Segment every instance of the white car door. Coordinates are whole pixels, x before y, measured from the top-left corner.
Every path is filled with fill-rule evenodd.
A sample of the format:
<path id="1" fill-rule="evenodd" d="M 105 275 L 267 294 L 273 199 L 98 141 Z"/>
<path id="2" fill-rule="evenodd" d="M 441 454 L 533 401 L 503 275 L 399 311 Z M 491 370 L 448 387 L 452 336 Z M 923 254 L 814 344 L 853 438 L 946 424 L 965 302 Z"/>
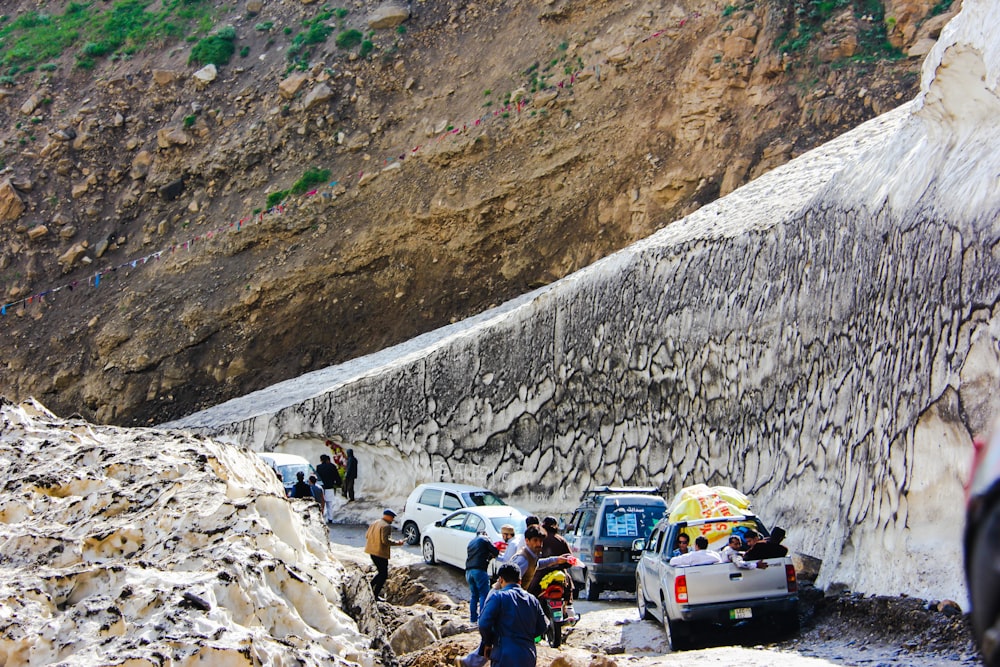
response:
<path id="1" fill-rule="evenodd" d="M 436 553 L 436 558 L 441 561 L 464 569 L 466 557 L 466 550 L 469 539 L 468 534 L 464 529 L 465 524 L 469 515 L 468 511 L 458 511 L 446 517 L 439 531 L 439 538 L 435 539 Z"/>

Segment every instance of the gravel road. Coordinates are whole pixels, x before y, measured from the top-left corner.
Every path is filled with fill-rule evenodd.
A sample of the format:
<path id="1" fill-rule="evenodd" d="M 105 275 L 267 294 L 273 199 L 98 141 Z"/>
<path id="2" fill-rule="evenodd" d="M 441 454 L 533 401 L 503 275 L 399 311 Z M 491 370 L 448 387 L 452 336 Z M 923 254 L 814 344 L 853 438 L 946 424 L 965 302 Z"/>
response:
<path id="1" fill-rule="evenodd" d="M 816 590 L 809 601 L 804 590 L 803 606 L 807 614 L 801 633 L 795 638 L 776 641 L 760 635 L 754 626 L 705 632 L 693 650 L 672 654 L 659 623 L 639 620 L 633 596 L 626 593 L 606 595 L 599 602 L 575 601 L 581 620 L 566 636 L 562 649 L 554 650 L 540 644 L 538 665 L 548 667 L 559 655 L 572 660 L 568 664 L 590 665 L 598 655 L 614 664 L 640 667 L 677 664 L 736 665 L 743 667 L 814 667 L 818 665 L 852 665 L 868 667 L 972 667 L 982 665 L 971 639 L 966 618 L 927 610 L 925 602 L 907 598 L 875 598 L 845 593 L 829 599 Z M 468 602 L 468 591 L 463 571 L 444 565 L 429 566 L 423 563 L 418 547 L 406 546 L 394 549 L 390 568 L 407 567 L 409 576 L 457 601 Z M 424 652 L 423 660 L 409 659 L 403 664 L 418 665 L 449 663 L 458 652 L 474 645 L 477 638 L 470 625 L 468 633 L 444 640 Z M 364 525 L 335 525 L 329 531 L 334 550 L 355 561 L 364 563 Z"/>

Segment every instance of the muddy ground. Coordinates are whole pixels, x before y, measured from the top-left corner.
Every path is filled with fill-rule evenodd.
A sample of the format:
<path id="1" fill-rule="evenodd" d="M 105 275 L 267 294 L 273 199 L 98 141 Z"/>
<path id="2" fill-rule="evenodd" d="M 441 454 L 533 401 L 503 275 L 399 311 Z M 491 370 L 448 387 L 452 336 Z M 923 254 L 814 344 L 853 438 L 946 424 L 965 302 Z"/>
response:
<path id="1" fill-rule="evenodd" d="M 656 621 L 640 621 L 632 594 L 606 593 L 599 602 L 575 601 L 581 620 L 565 637 L 563 646 L 553 650 L 543 641 L 538 646 L 538 667 L 640 667 L 677 664 L 736 665 L 742 667 L 844 665 L 876 667 L 982 666 L 973 642 L 967 615 L 952 604 L 905 597 L 866 596 L 848 591 L 820 591 L 804 581 L 801 587 L 800 634 L 783 638 L 753 624 L 729 630 L 707 630 L 696 640 L 695 649 L 673 654 L 667 645 L 662 627 Z M 446 565 L 424 565 L 415 546 L 394 550 L 385 603 L 373 603 L 361 582 L 375 572 L 362 550 L 364 528 L 338 526 L 330 530 L 335 552 L 357 576 L 345 588 L 346 599 L 356 599 L 353 612 L 362 624 L 369 624 L 374 645 L 396 645 L 382 650 L 384 663 L 410 667 L 428 667 L 454 664 L 455 659 L 478 645 L 478 634 L 468 619 L 468 592 L 462 571 Z M 432 636 L 417 650 L 399 650 L 401 638 L 392 634 L 417 617 L 431 629 Z"/>

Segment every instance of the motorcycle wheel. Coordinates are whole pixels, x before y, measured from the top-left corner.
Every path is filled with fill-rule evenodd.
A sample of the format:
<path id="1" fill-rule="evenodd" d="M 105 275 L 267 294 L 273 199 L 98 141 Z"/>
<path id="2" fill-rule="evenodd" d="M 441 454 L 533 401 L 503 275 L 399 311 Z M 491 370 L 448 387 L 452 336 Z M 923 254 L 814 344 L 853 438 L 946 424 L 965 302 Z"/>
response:
<path id="1" fill-rule="evenodd" d="M 558 648 L 561 644 L 562 636 L 562 624 L 554 621 L 550 616 L 548 617 L 549 625 L 547 632 L 547 639 L 551 648 Z"/>

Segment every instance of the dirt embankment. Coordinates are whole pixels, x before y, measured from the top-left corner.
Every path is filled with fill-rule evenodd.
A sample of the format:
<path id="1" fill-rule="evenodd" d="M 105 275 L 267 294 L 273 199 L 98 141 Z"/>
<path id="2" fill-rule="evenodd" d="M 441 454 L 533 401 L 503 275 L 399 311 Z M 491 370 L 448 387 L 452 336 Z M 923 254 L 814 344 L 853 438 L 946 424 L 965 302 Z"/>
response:
<path id="1" fill-rule="evenodd" d="M 376 3 L 354 2 L 340 18 L 330 15 L 331 35 L 295 65 L 287 58 L 305 22 L 315 21 L 320 4 L 253 1 L 219 12 L 216 21 L 234 28 L 240 53 L 209 82 L 196 80 L 187 42 L 170 42 L 81 71 L 72 48 L 51 63 L 7 77 L 0 99 L 2 159 L 0 282 L 5 363 L 0 370 L 0 391 L 16 401 L 32 394 L 58 412 L 121 424 L 161 422 L 277 382 L 397 343 L 557 279 L 644 236 L 818 144 L 915 96 L 921 55 L 886 57 L 884 38 L 888 11 L 823 10 L 807 23 L 786 3 L 766 1 L 721 7 L 717 2 L 551 0 L 413 3 L 408 18 L 395 29 L 368 27 Z M 906 52 L 935 38 L 948 15 L 930 16 L 926 7 L 891 25 Z M 307 168 L 327 169 L 312 195 L 291 196 L 280 213 L 266 214 L 268 195 L 291 188 Z M 337 48 L 334 34 L 354 28 L 371 38 L 372 54 Z M 16 0 L 11 15 L 37 9 L 34 1 Z"/>

